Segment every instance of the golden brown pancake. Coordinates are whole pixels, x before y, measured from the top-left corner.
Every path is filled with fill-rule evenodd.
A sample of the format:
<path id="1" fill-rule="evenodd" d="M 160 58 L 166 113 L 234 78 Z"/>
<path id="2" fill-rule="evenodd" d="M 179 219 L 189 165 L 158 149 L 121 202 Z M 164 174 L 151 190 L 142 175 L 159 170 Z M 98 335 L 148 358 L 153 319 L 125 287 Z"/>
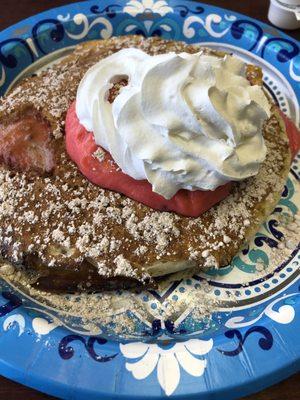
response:
<path id="1" fill-rule="evenodd" d="M 0 127 L 21 121 L 24 115 L 34 115 L 48 125 L 51 132 L 51 145 L 55 158 L 55 167 L 44 175 L 34 171 L 21 172 L 8 165 L 2 165 L 0 173 L 0 246 L 3 259 L 24 270 L 36 272 L 34 284 L 44 290 L 57 291 L 106 289 L 155 286 L 155 278 L 186 268 L 202 269 L 211 266 L 221 267 L 227 265 L 242 246 L 249 240 L 273 209 L 279 199 L 286 180 L 291 159 L 284 123 L 274 106 L 270 118 L 264 125 L 263 133 L 267 149 L 267 156 L 257 175 L 235 184 L 231 194 L 224 200 L 197 218 L 184 217 L 173 213 L 155 211 L 120 194 L 106 190 L 92 184 L 82 175 L 66 153 L 64 139 L 64 122 L 67 109 L 74 100 L 79 83 L 87 69 L 101 59 L 123 48 L 136 47 L 150 54 L 170 52 L 203 52 L 218 56 L 223 54 L 194 45 L 154 38 L 145 39 L 136 35 L 89 42 L 78 46 L 68 57 L 39 75 L 25 79 L 5 97 L 0 100 Z M 257 66 L 247 66 L 247 77 L 251 84 L 262 84 L 262 72 Z"/>

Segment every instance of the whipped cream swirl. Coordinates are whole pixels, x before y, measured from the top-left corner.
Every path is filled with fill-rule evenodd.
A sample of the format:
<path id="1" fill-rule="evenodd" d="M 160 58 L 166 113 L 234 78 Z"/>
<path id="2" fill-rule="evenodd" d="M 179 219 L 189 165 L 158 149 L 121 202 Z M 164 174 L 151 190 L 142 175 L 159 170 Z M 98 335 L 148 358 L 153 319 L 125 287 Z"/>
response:
<path id="1" fill-rule="evenodd" d="M 76 111 L 80 122 L 88 131 L 93 132 L 96 143 L 108 151 L 123 172 L 138 180 L 146 179 L 151 183 L 153 191 L 169 200 L 179 189 L 198 190 L 213 190 L 229 181 L 239 181 L 256 174 L 266 155 L 266 149 L 262 133 L 263 124 L 270 114 L 270 106 L 261 86 L 251 86 L 246 77 L 246 64 L 239 59 L 228 55 L 223 58 L 202 54 L 173 53 L 151 56 L 138 49 L 130 48 L 120 51 L 102 60 L 89 69 L 80 83 L 77 94 Z M 109 91 L 114 84 L 124 78 L 128 79 L 128 85 L 121 89 L 112 104 L 108 100 Z"/>

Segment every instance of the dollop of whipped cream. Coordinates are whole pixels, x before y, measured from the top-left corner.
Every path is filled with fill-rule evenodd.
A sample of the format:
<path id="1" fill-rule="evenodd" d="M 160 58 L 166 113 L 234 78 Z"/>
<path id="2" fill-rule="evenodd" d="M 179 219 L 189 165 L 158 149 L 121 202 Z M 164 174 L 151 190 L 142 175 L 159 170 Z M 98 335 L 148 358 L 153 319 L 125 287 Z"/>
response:
<path id="1" fill-rule="evenodd" d="M 213 190 L 229 181 L 239 181 L 256 174 L 266 155 L 266 148 L 262 134 L 263 123 L 271 113 L 269 103 L 261 87 L 257 85 L 251 86 L 246 77 L 246 64 L 238 58 L 228 55 L 223 58 L 203 54 L 171 53 L 151 56 L 136 48 L 129 48 L 120 51 L 100 61 L 88 70 L 80 83 L 77 94 L 76 111 L 79 121 L 86 129 L 94 134 L 95 142 L 109 152 L 122 171 L 137 180 L 147 179 L 151 183 L 153 191 L 169 200 L 179 189 L 196 190 Z M 129 84 L 122 89 L 111 104 L 108 100 L 109 91 L 113 84 L 125 78 Z"/>

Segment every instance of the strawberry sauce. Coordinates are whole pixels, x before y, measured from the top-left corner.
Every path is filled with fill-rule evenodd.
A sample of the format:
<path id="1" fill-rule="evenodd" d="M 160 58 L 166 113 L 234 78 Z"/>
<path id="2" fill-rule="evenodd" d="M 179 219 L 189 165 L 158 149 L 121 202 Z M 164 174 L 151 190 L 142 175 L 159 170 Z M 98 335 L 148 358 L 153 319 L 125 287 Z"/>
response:
<path id="1" fill-rule="evenodd" d="M 121 171 L 108 152 L 96 145 L 93 134 L 85 129 L 80 123 L 77 117 L 76 112 L 75 103 L 73 103 L 68 111 L 66 119 L 66 148 L 70 157 L 77 165 L 79 169 L 86 178 L 93 183 L 103 188 L 115 191 L 123 194 L 138 202 L 160 211 L 172 211 L 185 216 L 192 217 L 197 217 L 227 197 L 230 193 L 232 186 L 232 181 L 220 187 L 213 191 L 207 191 L 195 190 L 197 191 L 180 190 L 170 199 L 168 200 L 158 194 L 153 192 L 151 184 L 145 180 L 136 180 Z M 299 131 L 292 122 L 282 112 L 281 114 L 285 122 L 290 143 L 293 158 L 300 148 L 300 135 Z M 102 157 L 98 158 L 94 154 L 100 150 Z"/>

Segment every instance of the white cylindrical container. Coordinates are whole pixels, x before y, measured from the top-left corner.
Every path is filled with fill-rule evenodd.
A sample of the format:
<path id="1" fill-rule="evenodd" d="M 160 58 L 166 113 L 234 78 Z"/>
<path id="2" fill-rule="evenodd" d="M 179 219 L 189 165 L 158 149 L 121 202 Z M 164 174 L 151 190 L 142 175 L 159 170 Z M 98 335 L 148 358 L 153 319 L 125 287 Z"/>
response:
<path id="1" fill-rule="evenodd" d="M 300 1 L 298 0 L 278 0 L 278 2 L 284 5 L 289 6 L 299 6 L 300 8 Z"/>
<path id="2" fill-rule="evenodd" d="M 289 29 L 291 30 L 300 28 L 300 0 L 270 0 L 270 5 L 268 14 L 268 18 L 271 23 L 276 26 L 283 29 Z"/>

